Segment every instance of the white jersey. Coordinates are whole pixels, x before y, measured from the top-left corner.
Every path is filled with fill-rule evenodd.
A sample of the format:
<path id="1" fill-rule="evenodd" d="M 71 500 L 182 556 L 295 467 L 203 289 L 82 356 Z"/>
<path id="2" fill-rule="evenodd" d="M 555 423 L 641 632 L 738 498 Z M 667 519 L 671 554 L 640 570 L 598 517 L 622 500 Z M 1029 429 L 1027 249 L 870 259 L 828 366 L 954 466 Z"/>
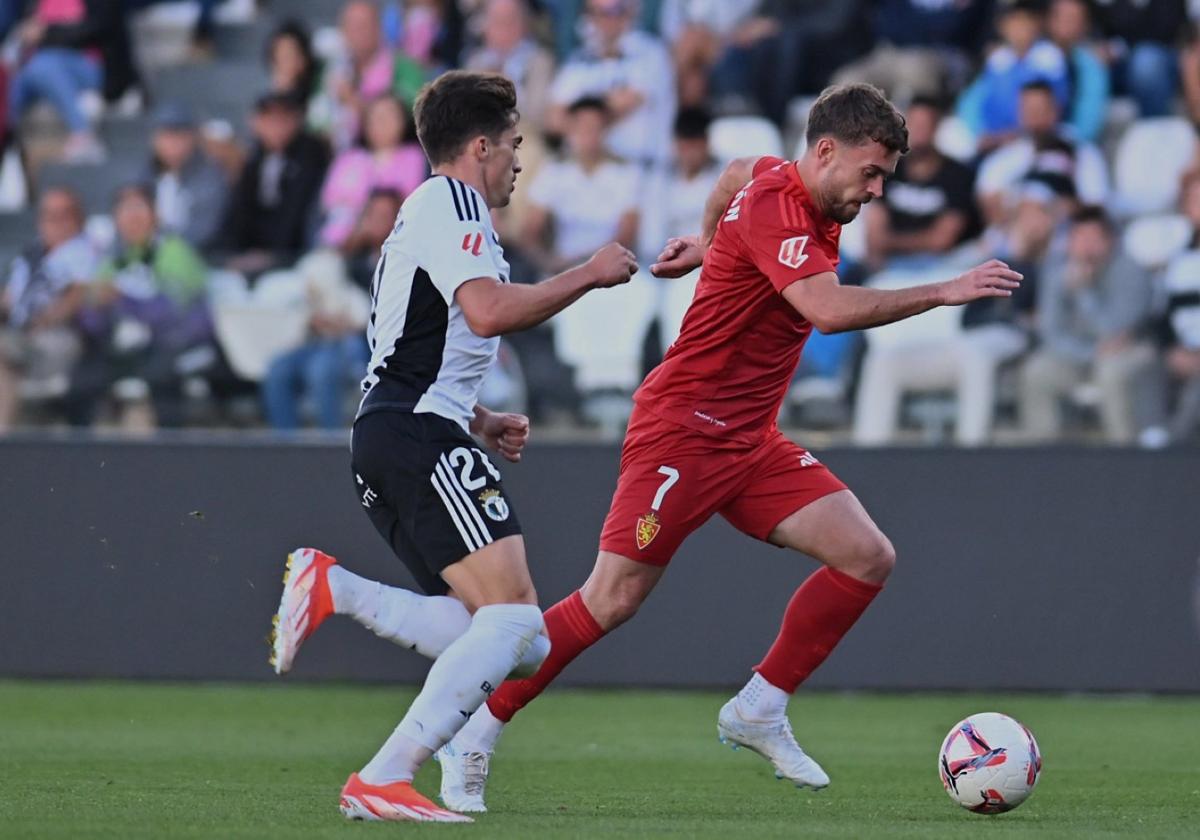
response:
<path id="1" fill-rule="evenodd" d="M 365 393 L 358 416 L 380 410 L 438 414 L 468 429 L 483 379 L 497 356 L 500 339 L 481 337 L 472 332 L 455 298 L 456 289 L 466 281 L 487 276 L 509 283 L 509 269 L 483 197 L 477 190 L 449 176 L 433 176 L 411 193 L 402 206 L 396 226 L 384 244 L 372 286 L 372 308 L 367 334 L 372 356 L 362 387 Z"/>

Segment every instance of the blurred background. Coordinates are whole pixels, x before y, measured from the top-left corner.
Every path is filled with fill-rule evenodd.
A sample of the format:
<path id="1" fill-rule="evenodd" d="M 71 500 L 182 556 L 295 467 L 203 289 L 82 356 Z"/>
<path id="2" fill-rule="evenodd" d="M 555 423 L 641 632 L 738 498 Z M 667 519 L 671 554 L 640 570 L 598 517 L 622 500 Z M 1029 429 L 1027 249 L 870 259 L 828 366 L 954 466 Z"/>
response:
<path id="1" fill-rule="evenodd" d="M 514 203 L 494 218 L 516 282 L 535 283 L 617 238 L 649 265 L 668 236 L 697 232 L 704 200 L 727 160 L 744 155 L 801 155 L 808 108 L 827 83 L 862 81 L 882 86 L 908 116 L 911 151 L 884 192 L 842 235 L 841 281 L 889 288 L 944 279 L 993 256 L 1019 267 L 1027 279 L 1015 298 L 932 312 L 876 331 L 810 338 L 779 423 L 848 483 L 896 546 L 900 568 L 794 707 L 803 741 L 838 777 L 819 803 L 781 795 L 712 742 L 712 717 L 724 698 L 695 690 L 740 684 L 778 630 L 778 618 L 810 561 L 747 539 L 717 517 L 684 544 L 646 610 L 563 673 L 563 686 L 691 689 L 688 693 L 554 691 L 506 739 L 493 836 L 743 836 L 749 814 L 758 835 L 961 837 L 933 770 L 935 748 L 953 721 L 988 708 L 1015 714 L 1047 750 L 1046 779 L 1032 803 L 994 829 L 1010 835 L 1194 837 L 1197 795 L 1195 739 L 1200 679 L 1200 76 L 1199 0 L 0 0 L 0 742 L 0 821 L 12 837 L 333 836 L 335 785 L 392 724 L 429 664 L 341 618 L 322 626 L 278 691 L 266 644 L 287 550 L 313 544 L 365 576 L 412 588 L 412 579 L 363 518 L 346 447 L 365 369 L 369 279 L 404 198 L 428 175 L 410 115 L 420 85 L 453 66 L 502 71 L 517 83 L 525 146 Z M 628 286 L 589 295 L 544 326 L 505 338 L 481 402 L 533 417 L 532 443 L 521 465 L 503 465 L 543 605 L 572 593 L 588 573 L 615 481 L 632 392 L 676 336 L 698 277 L 658 282 L 643 269 Z"/>
<path id="2" fill-rule="evenodd" d="M 423 82 L 454 66 L 501 71 L 517 82 L 525 146 L 515 201 L 495 218 L 517 282 L 538 282 L 614 238 L 635 249 L 647 266 L 668 236 L 697 231 L 703 202 L 724 161 L 742 155 L 800 155 L 808 107 L 829 82 L 869 82 L 883 87 L 908 115 L 911 149 L 886 193 L 843 233 L 842 282 L 893 287 L 941 279 L 993 256 L 1020 267 L 1028 279 L 1017 297 L 934 312 L 870 333 L 812 337 L 779 421 L 812 446 L 914 444 L 975 446 L 1070 441 L 1162 448 L 1196 443 L 1200 423 L 1200 74 L 1199 3 L 1186 0 L 722 0 L 199 0 L 0 0 L 0 436 L 20 430 L 90 428 L 146 435 L 167 427 L 345 435 L 366 363 L 367 286 L 380 248 L 405 197 L 428 172 L 412 128 L 411 103 Z M 677 334 L 697 277 L 658 282 L 645 271 L 624 288 L 590 296 L 542 327 L 507 338 L 482 402 L 531 415 L 543 440 L 618 440 L 634 389 Z"/>
<path id="3" fill-rule="evenodd" d="M 268 678 L 261 638 L 278 597 L 278 562 L 291 546 L 313 543 L 385 581 L 406 576 L 363 521 L 347 470 L 346 441 L 365 369 L 369 277 L 403 200 L 428 173 L 412 128 L 411 103 L 423 83 L 451 66 L 499 70 L 517 82 L 525 147 L 515 202 L 495 219 L 517 282 L 534 283 L 618 238 L 649 264 L 668 236 L 697 232 L 704 201 L 725 160 L 741 155 L 801 155 L 807 110 L 827 83 L 865 81 L 882 86 L 908 114 L 911 150 L 884 195 L 843 232 L 842 281 L 892 287 L 941 279 L 993 256 L 1019 267 L 1028 279 L 1015 298 L 935 311 L 883 329 L 811 338 L 779 422 L 850 483 L 900 550 L 902 574 L 815 683 L 821 686 L 1200 690 L 1200 651 L 1195 502 L 1200 463 L 1200 76 L 1199 3 L 1176 0 L 843 0 L 397 0 L 0 1 L 3 161 L 0 172 L 0 526 L 6 538 L 5 584 L 15 596 L 0 616 L 0 674 Z M 541 599 L 549 604 L 583 580 L 611 492 L 632 391 L 675 337 L 698 278 L 657 281 L 644 270 L 628 286 L 588 296 L 544 326 L 506 338 L 483 404 L 532 415 L 535 444 L 524 464 L 504 470 L 523 520 Z M 715 521 L 681 549 L 668 585 L 631 632 L 567 674 L 571 682 L 732 685 L 768 638 L 799 570 Z M 302 676 L 418 680 L 425 664 L 337 626 L 306 651 Z"/>

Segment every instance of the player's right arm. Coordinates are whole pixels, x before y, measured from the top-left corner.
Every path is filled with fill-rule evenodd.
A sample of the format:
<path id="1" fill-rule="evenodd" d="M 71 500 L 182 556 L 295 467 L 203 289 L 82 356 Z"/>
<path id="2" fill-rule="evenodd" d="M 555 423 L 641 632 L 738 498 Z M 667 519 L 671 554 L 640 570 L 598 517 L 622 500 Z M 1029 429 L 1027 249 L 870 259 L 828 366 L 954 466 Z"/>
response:
<path id="1" fill-rule="evenodd" d="M 407 201 L 394 240 L 385 243 L 377 282 L 388 282 L 385 270 L 390 250 L 397 248 L 414 258 L 447 303 L 457 302 L 472 332 L 487 339 L 536 325 L 558 313 L 590 290 L 627 283 L 637 269 L 636 256 L 626 248 L 614 242 L 600 249 L 588 261 L 535 285 L 509 284 L 493 255 L 491 231 L 485 220 L 488 210 L 471 189 L 449 177 L 437 176 Z"/>
<path id="2" fill-rule="evenodd" d="M 796 280 L 783 288 L 782 295 L 792 306 L 821 332 L 827 334 L 874 327 L 905 319 L 940 306 L 960 305 L 977 299 L 991 297 L 1008 297 L 1018 287 L 1023 276 L 998 260 L 992 260 L 967 271 L 952 280 L 893 290 L 876 289 L 841 285 L 835 272 L 829 271 Z"/>
<path id="3" fill-rule="evenodd" d="M 458 287 L 455 297 L 472 331 L 482 337 L 493 337 L 529 328 L 545 321 L 576 301 L 590 290 L 611 287 L 628 282 L 637 269 L 636 257 L 630 250 L 617 243 L 610 243 L 598 251 L 586 262 L 539 283 L 530 285 L 503 283 L 495 277 L 481 277 L 470 280 Z"/>

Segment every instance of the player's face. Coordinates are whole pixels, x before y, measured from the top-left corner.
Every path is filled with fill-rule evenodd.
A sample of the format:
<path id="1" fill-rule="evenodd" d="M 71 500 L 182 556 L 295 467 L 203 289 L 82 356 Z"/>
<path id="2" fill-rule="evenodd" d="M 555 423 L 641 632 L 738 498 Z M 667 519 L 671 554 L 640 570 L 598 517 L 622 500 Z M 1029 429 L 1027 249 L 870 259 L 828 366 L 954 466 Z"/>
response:
<path id="1" fill-rule="evenodd" d="M 818 191 L 818 197 L 823 213 L 840 224 L 847 224 L 855 219 L 865 204 L 882 196 L 885 180 L 894 174 L 900 155 L 898 151 L 892 151 L 875 141 L 855 146 L 837 142 L 827 137 L 817 142 L 824 147 L 818 149 L 818 156 L 825 164 Z"/>
<path id="2" fill-rule="evenodd" d="M 491 208 L 503 207 L 509 204 L 517 176 L 522 170 L 519 160 L 519 149 L 523 138 L 514 126 L 506 130 L 493 142 L 488 143 L 484 164 L 484 178 L 487 189 L 487 200 Z"/>

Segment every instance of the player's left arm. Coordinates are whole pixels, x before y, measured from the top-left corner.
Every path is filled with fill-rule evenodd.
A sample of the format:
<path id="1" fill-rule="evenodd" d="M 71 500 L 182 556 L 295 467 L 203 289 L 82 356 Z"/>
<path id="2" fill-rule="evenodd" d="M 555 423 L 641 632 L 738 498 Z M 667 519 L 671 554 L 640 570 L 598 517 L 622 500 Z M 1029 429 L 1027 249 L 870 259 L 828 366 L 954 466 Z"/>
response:
<path id="1" fill-rule="evenodd" d="M 477 403 L 470 425 L 471 433 L 481 438 L 488 447 L 496 451 L 507 460 L 515 463 L 521 460 L 523 450 L 529 438 L 530 421 L 527 416 L 515 413 L 493 412 Z"/>
<path id="2" fill-rule="evenodd" d="M 827 334 L 874 327 L 905 319 L 940 306 L 961 305 L 980 298 L 1011 296 L 1024 277 L 999 260 L 990 260 L 950 280 L 902 289 L 889 290 L 841 285 L 835 272 L 830 270 L 796 280 L 782 288 L 781 294 L 792 306 L 821 332 Z"/>

